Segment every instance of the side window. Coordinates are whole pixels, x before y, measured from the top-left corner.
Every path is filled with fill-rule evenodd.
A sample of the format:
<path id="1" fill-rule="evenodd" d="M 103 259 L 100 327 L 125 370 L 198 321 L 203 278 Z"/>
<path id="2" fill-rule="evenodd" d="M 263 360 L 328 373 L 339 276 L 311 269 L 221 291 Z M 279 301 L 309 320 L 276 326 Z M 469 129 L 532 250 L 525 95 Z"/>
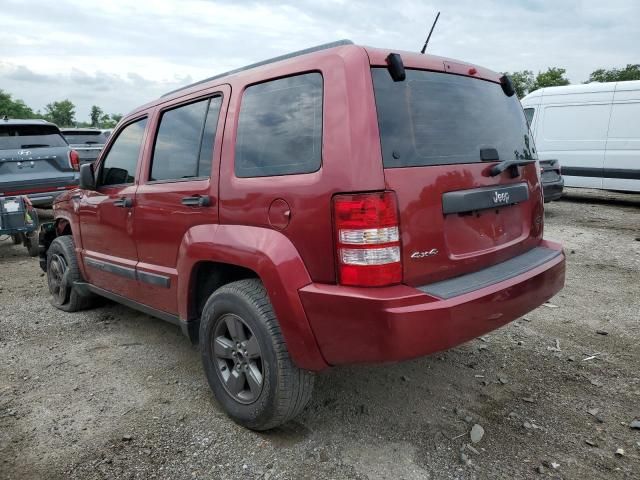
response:
<path id="1" fill-rule="evenodd" d="M 317 171 L 321 164 L 323 79 L 319 73 L 309 73 L 275 80 L 248 87 L 244 93 L 239 115 L 235 157 L 235 173 L 237 177 L 257 177 L 309 173 Z"/>
<path id="2" fill-rule="evenodd" d="M 525 107 L 524 112 L 529 128 L 531 127 L 532 121 L 534 116 L 535 110 L 534 108 L 526 108 Z"/>
<path id="3" fill-rule="evenodd" d="M 134 182 L 136 169 L 147 119 L 145 118 L 130 124 L 123 129 L 115 140 L 102 163 L 99 185 L 105 186 L 110 185 L 131 184 Z"/>
<path id="4" fill-rule="evenodd" d="M 608 133 L 608 137 L 619 139 L 640 140 L 640 122 L 637 121 L 640 116 L 640 103 L 619 103 L 613 104 Z M 629 146 L 628 148 L 633 148 Z"/>
<path id="5" fill-rule="evenodd" d="M 151 170 L 149 180 L 154 181 L 179 180 L 183 179 L 209 177 L 211 173 L 213 150 L 217 124 L 222 101 L 221 96 L 211 98 L 175 108 L 167 111 L 162 114 L 154 147 Z"/>

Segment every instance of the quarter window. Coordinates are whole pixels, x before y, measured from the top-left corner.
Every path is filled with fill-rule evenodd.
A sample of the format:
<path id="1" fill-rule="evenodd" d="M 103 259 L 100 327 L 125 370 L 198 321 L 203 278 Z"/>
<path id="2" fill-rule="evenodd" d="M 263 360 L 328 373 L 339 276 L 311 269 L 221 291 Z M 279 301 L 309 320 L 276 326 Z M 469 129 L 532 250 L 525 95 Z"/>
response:
<path id="1" fill-rule="evenodd" d="M 525 116 L 529 127 L 531 127 L 532 121 L 534 116 L 535 110 L 534 108 L 525 108 L 524 111 Z"/>
<path id="2" fill-rule="evenodd" d="M 144 131 L 148 120 L 144 118 L 128 125 L 120 132 L 109 150 L 103 163 L 100 178 L 99 185 L 112 185 L 131 184 L 134 182 L 136 169 L 140 153 Z"/>
<path id="3" fill-rule="evenodd" d="M 239 177 L 257 177 L 309 173 L 319 170 L 321 162 L 323 81 L 320 73 L 309 73 L 275 80 L 248 87 L 244 93 L 239 115 L 235 159 L 235 174 Z"/>
<path id="4" fill-rule="evenodd" d="M 164 112 L 161 118 L 154 148 L 150 180 L 155 181 L 176 180 L 194 178 L 204 178 L 210 176 L 213 156 L 213 148 L 222 97 L 218 96 L 212 98 L 193 103 Z"/>

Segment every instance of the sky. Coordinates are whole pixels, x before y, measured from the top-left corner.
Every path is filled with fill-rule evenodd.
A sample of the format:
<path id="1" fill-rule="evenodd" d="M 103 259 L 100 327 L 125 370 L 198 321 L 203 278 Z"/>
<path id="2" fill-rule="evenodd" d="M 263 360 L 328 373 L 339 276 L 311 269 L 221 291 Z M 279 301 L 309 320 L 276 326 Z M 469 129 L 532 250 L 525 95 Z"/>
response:
<path id="1" fill-rule="evenodd" d="M 46 103 L 67 98 L 76 104 L 77 120 L 88 120 L 91 105 L 99 105 L 106 113 L 125 113 L 177 87 L 257 61 L 346 37 L 358 44 L 419 52 L 437 11 L 442 12 L 430 43 L 428 52 L 477 64 L 499 71 L 531 70 L 537 72 L 551 66 L 564 67 L 572 83 L 581 83 L 597 68 L 622 67 L 630 63 L 640 63 L 640 0 L 580 0 L 447 0 L 443 1 L 415 0 L 292 0 L 288 1 L 178 0 L 0 0 L 0 88 L 23 100 L 35 110 L 44 110 Z"/>

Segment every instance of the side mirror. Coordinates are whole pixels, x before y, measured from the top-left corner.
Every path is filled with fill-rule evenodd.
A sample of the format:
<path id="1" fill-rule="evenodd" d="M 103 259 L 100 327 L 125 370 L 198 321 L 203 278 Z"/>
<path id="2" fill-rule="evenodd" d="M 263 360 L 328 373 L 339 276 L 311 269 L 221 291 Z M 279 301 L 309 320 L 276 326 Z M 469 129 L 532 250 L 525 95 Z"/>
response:
<path id="1" fill-rule="evenodd" d="M 93 164 L 84 164 L 80 166 L 79 185 L 80 188 L 86 190 L 95 190 L 96 187 L 95 182 L 95 178 L 93 170 Z"/>

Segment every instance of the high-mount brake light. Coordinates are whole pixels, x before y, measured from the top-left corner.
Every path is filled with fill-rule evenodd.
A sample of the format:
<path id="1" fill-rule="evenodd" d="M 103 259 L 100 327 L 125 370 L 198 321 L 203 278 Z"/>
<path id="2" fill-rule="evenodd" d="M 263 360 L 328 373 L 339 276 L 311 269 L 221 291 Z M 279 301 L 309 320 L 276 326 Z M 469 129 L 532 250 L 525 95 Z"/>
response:
<path id="1" fill-rule="evenodd" d="M 394 192 L 376 192 L 359 194 L 343 194 L 335 196 L 333 201 L 338 259 L 338 270 L 339 282 L 344 285 L 369 287 L 393 285 L 402 282 L 402 270 L 397 202 Z"/>

